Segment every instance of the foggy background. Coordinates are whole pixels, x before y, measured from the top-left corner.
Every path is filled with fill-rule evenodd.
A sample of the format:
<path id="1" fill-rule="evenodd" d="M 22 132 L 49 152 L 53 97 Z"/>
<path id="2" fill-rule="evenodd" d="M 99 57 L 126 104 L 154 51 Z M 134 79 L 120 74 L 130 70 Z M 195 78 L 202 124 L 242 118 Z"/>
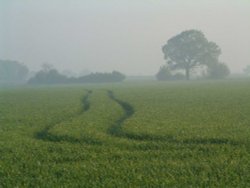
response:
<path id="1" fill-rule="evenodd" d="M 16 60 L 22 62 L 32 70 L 38 70 L 44 62 L 52 64 L 61 71 L 67 69 L 77 73 L 83 71 L 108 71 L 117 70 L 129 75 L 154 75 L 165 62 L 161 48 L 169 38 L 187 29 L 197 29 L 203 31 L 208 40 L 216 42 L 222 49 L 221 61 L 225 62 L 230 68 L 233 73 L 240 73 L 246 65 L 250 64 L 250 2 L 246 0 L 144 0 L 76 0 L 72 1 L 64 0 L 45 0 L 41 1 L 25 0 L 0 0 L 0 59 Z"/>

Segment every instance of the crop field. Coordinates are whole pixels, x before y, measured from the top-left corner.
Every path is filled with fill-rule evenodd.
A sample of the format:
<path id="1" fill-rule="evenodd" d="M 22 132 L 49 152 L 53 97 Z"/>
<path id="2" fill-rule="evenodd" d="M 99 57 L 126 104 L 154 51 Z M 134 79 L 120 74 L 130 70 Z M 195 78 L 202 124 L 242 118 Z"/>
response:
<path id="1" fill-rule="evenodd" d="M 165 82 L 148 82 L 90 85 L 59 86 L 53 87 L 49 86 L 0 89 L 0 187 L 126 187 L 250 187 L 250 81 L 222 81 L 214 82 L 206 81 L 166 83 Z"/>

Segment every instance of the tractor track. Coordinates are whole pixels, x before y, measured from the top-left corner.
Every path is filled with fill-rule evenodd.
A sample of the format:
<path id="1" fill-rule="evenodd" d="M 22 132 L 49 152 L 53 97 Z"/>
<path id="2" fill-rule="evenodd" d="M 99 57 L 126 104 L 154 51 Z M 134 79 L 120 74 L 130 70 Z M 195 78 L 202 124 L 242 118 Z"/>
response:
<path id="1" fill-rule="evenodd" d="M 113 92 L 109 90 L 108 92 L 107 90 L 108 97 L 112 100 L 120 105 L 124 112 L 124 114 L 113 124 L 112 124 L 108 130 L 108 133 L 111 135 L 119 137 L 126 137 L 126 133 L 122 130 L 122 126 L 124 122 L 134 114 L 134 108 L 128 103 L 118 99 L 115 97 Z"/>
<path id="2" fill-rule="evenodd" d="M 143 134 L 138 134 L 129 132 L 125 132 L 123 129 L 123 125 L 125 121 L 131 117 L 135 112 L 134 107 L 127 102 L 125 101 L 123 101 L 115 97 L 114 93 L 112 91 L 108 90 L 107 93 L 109 98 L 115 102 L 120 105 L 124 112 L 124 114 L 111 125 L 107 132 L 109 134 L 113 136 L 125 138 L 133 140 L 144 141 L 164 141 L 168 140 L 169 141 L 173 140 L 173 137 L 171 136 L 163 136 L 165 137 L 153 135 L 142 133 Z"/>
<path id="3" fill-rule="evenodd" d="M 155 135 L 144 133 L 139 133 L 127 132 L 123 130 L 124 122 L 130 118 L 134 115 L 135 111 L 133 106 L 127 102 L 119 99 L 114 95 L 113 91 L 109 90 L 108 89 L 107 94 L 110 99 L 119 105 L 122 109 L 124 113 L 108 128 L 107 133 L 108 134 L 115 137 L 122 138 L 139 141 L 154 141 L 167 142 L 179 144 L 223 144 L 238 145 L 238 143 L 228 139 L 208 138 L 195 138 L 191 139 L 179 140 L 173 135 Z M 51 124 L 47 126 L 41 131 L 35 133 L 35 138 L 41 140 L 53 142 L 61 142 L 78 143 L 95 144 L 99 145 L 104 144 L 99 140 L 95 139 L 90 136 L 84 135 L 79 138 L 67 135 L 58 135 L 50 133 L 49 130 L 60 123 L 72 121 L 75 118 L 87 112 L 90 108 L 90 103 L 89 98 L 93 92 L 90 90 L 88 90 L 86 95 L 83 96 L 82 101 L 82 107 L 80 111 L 71 117 L 65 117 L 59 121 Z"/>
<path id="4" fill-rule="evenodd" d="M 124 122 L 132 116 L 135 112 L 135 111 L 132 105 L 131 105 L 127 102 L 121 100 L 115 97 L 114 93 L 108 89 L 107 93 L 110 99 L 120 105 L 124 112 L 124 114 L 115 122 L 111 125 L 107 132 L 109 134 L 113 136 L 125 138 L 133 140 L 142 141 L 154 141 L 167 142 L 179 144 L 223 144 L 238 145 L 238 143 L 228 139 L 208 138 L 203 138 L 197 139 L 199 138 L 181 140 L 177 140 L 175 136 L 173 135 L 163 135 L 165 136 L 159 135 L 154 135 L 142 133 L 140 134 L 129 132 L 125 132 L 123 129 Z"/>
<path id="5" fill-rule="evenodd" d="M 62 142 L 77 143 L 98 144 L 101 144 L 100 141 L 95 140 L 91 138 L 87 137 L 76 138 L 71 136 L 65 135 L 58 135 L 50 133 L 49 130 L 55 126 L 59 124 L 67 121 L 71 121 L 75 118 L 81 115 L 86 112 L 90 109 L 90 105 L 89 98 L 92 93 L 92 90 L 88 90 L 86 95 L 84 95 L 84 96 L 81 101 L 82 101 L 82 107 L 80 111 L 71 117 L 66 117 L 55 123 L 53 123 L 47 126 L 42 130 L 36 133 L 35 134 L 35 138 L 38 139 L 45 141 L 55 142 L 59 142 L 64 141 Z"/>

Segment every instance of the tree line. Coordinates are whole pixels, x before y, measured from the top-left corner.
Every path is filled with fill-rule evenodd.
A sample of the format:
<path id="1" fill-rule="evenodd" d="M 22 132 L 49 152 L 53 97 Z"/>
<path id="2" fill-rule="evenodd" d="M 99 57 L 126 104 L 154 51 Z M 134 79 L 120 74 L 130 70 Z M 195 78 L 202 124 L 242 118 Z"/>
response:
<path id="1" fill-rule="evenodd" d="M 194 72 L 199 72 L 199 77 L 207 79 L 220 79 L 225 78 L 230 74 L 230 70 L 227 65 L 219 60 L 219 56 L 221 55 L 221 48 L 214 42 L 208 41 L 203 33 L 197 30 L 188 30 L 182 32 L 171 38 L 167 42 L 162 48 L 162 50 L 166 64 L 161 67 L 155 77 L 159 80 L 188 80 L 192 77 Z M 5 60 L 0 60 L 0 83 L 22 83 L 26 82 L 32 84 L 52 84 L 75 83 L 92 83 L 115 82 L 121 82 L 127 77 L 118 71 L 114 71 L 110 73 L 91 73 L 88 75 L 77 77 L 69 77 L 61 73 L 49 65 L 44 64 L 41 70 L 36 73 L 32 78 L 29 78 L 29 69 L 23 64 L 17 61 Z M 243 70 L 246 75 L 250 75 L 250 64 Z"/>
<path id="2" fill-rule="evenodd" d="M 5 60 L 0 60 L 0 84 L 22 84 L 26 83 L 31 84 L 63 84 L 86 83 L 95 83 L 118 82 L 122 82 L 126 77 L 125 75 L 117 71 L 114 71 L 110 73 L 104 73 L 100 72 L 92 73 L 89 74 L 84 76 L 74 77 L 69 77 L 59 72 L 58 70 L 47 64 L 43 64 L 42 66 L 42 70 L 38 71 L 35 75 L 30 78 L 29 74 L 30 72 L 27 66 L 17 61 Z"/>
<path id="3" fill-rule="evenodd" d="M 88 75 L 77 77 L 67 77 L 67 76 L 60 73 L 55 69 L 50 69 L 48 70 L 44 69 L 36 73 L 36 75 L 28 80 L 28 83 L 31 84 L 65 84 L 84 83 L 100 83 L 115 82 L 119 82 L 123 81 L 126 77 L 125 75 L 117 71 L 114 71 L 110 73 L 92 73 Z"/>

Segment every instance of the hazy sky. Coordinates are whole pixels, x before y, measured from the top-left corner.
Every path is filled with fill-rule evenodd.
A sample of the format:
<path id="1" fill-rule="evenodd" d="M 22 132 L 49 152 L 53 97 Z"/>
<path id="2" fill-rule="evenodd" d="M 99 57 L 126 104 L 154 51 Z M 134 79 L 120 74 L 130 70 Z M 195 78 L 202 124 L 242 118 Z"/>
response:
<path id="1" fill-rule="evenodd" d="M 41 64 L 45 62 L 51 63 L 60 70 L 68 69 L 78 72 L 82 70 L 101 71 L 119 70 L 129 75 L 146 75 L 155 74 L 164 62 L 163 55 L 161 48 L 169 38 L 187 29 L 197 29 L 203 31 L 208 39 L 217 43 L 222 49 L 221 60 L 227 63 L 233 72 L 240 72 L 250 61 L 250 0 L 70 0 L 43 0 L 39 1 L 31 0 L 0 0 L 0 59 L 8 59 L 21 61 L 33 70 L 39 69 Z"/>

